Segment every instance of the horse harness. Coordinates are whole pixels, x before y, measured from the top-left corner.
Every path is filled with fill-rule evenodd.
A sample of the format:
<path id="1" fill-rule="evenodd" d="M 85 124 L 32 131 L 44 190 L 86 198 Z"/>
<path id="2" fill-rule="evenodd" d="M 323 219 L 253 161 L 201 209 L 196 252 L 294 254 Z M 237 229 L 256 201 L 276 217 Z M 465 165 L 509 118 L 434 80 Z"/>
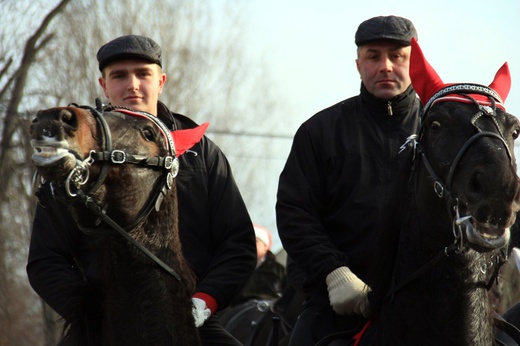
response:
<path id="1" fill-rule="evenodd" d="M 89 110 L 100 126 L 104 140 L 104 150 L 99 152 L 92 150 L 87 158 L 82 161 L 77 160 L 77 165 L 71 170 L 65 182 L 66 199 L 84 204 L 96 217 L 96 225 L 105 222 L 124 238 L 179 281 L 181 281 L 180 275 L 130 235 L 128 231 L 132 229 L 147 217 L 154 208 L 158 212 L 167 193 L 172 187 L 179 168 L 179 162 L 177 158 L 174 142 L 169 130 L 163 122 L 156 117 L 146 112 L 138 112 L 121 107 L 117 107 L 113 111 L 144 117 L 159 127 L 167 145 L 167 155 L 163 156 L 149 157 L 141 155 L 134 155 L 118 149 L 113 149 L 110 129 L 103 115 L 103 110 L 100 99 L 96 99 L 96 107 L 71 105 L 75 107 Z M 105 179 L 112 164 L 134 164 L 145 167 L 161 167 L 164 172 L 162 181 L 154 196 L 150 199 L 137 218 L 130 224 L 122 227 L 109 217 L 106 213 L 106 206 L 99 206 L 91 196 L 101 185 Z M 85 191 L 79 188 L 89 180 L 89 169 L 95 161 L 102 162 L 101 170 L 96 182 Z M 87 229 L 80 227 L 83 232 L 90 234 L 95 234 L 101 232 L 91 228 Z"/>

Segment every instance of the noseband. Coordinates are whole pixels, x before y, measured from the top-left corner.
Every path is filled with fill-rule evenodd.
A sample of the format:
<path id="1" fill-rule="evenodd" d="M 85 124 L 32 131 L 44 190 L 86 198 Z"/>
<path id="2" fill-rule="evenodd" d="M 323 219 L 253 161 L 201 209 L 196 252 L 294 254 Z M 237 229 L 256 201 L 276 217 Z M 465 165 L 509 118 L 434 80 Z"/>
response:
<path id="1" fill-rule="evenodd" d="M 180 281 L 179 274 L 129 235 L 128 231 L 132 229 L 145 219 L 154 208 L 158 212 L 167 192 L 171 189 L 179 169 L 179 162 L 177 158 L 173 139 L 169 130 L 164 123 L 154 116 L 148 113 L 132 111 L 120 108 L 113 110 L 115 111 L 146 118 L 158 126 L 167 145 L 167 154 L 163 156 L 150 157 L 141 155 L 136 155 L 112 148 L 112 138 L 110 129 L 103 115 L 103 111 L 100 100 L 96 98 L 96 108 L 72 105 L 76 107 L 89 110 L 99 124 L 104 140 L 104 150 L 99 152 L 92 150 L 84 161 L 77 161 L 77 165 L 69 174 L 66 180 L 65 189 L 69 199 L 77 199 L 87 207 L 97 217 L 96 226 L 104 221 L 121 235 L 169 273 Z M 106 214 L 106 206 L 100 207 L 91 196 L 101 185 L 105 179 L 112 164 L 134 164 L 146 167 L 161 167 L 165 173 L 159 186 L 154 195 L 141 212 L 137 219 L 124 227 L 120 226 Z M 95 161 L 102 162 L 101 170 L 96 182 L 85 191 L 79 188 L 88 181 L 90 167 Z M 84 232 L 90 234 L 98 234 L 102 232 L 93 229 L 79 228 Z"/>

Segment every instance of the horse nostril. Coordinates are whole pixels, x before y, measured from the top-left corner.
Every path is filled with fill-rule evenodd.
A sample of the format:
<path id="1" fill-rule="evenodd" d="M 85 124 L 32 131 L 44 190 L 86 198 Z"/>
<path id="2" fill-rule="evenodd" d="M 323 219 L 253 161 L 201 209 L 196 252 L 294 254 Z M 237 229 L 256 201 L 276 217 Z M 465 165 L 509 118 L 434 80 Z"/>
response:
<path id="1" fill-rule="evenodd" d="M 60 111 L 58 115 L 59 121 L 70 126 L 76 129 L 78 125 L 78 121 L 76 115 L 72 112 L 66 109 L 64 109 Z"/>

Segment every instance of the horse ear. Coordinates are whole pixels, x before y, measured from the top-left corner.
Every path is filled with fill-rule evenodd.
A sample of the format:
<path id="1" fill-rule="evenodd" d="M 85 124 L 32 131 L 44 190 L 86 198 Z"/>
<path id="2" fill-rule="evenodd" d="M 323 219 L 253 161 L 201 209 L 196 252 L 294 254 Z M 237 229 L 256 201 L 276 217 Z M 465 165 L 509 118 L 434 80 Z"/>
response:
<path id="1" fill-rule="evenodd" d="M 179 130 L 171 131 L 172 137 L 175 145 L 176 157 L 178 157 L 184 153 L 187 150 L 200 141 L 209 125 L 209 122 L 205 122 L 199 126 L 191 129 Z"/>
<path id="2" fill-rule="evenodd" d="M 492 89 L 498 93 L 502 99 L 504 103 L 510 91 L 511 85 L 511 77 L 507 61 L 502 66 L 497 72 L 493 81 L 489 86 Z"/>
<path id="3" fill-rule="evenodd" d="M 425 58 L 422 51 L 415 38 L 412 38 L 411 43 L 411 49 L 410 66 L 409 68 L 411 81 L 414 89 L 418 95 L 423 105 L 427 103 L 430 98 L 440 89 L 445 86 L 442 80 L 437 73 Z"/>

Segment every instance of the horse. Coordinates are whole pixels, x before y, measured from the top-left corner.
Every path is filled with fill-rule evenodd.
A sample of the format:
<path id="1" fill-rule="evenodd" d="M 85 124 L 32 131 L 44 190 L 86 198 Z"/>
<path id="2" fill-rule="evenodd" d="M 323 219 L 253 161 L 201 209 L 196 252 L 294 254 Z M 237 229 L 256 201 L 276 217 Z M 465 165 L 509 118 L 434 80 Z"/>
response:
<path id="1" fill-rule="evenodd" d="M 503 103 L 509 92 L 511 81 L 507 62 L 502 66 L 489 86 L 469 83 L 457 83 L 445 84 L 425 58 L 417 42 L 413 39 L 410 61 L 410 73 L 412 84 L 422 102 L 421 124 L 417 134 L 411 135 L 401 148 L 401 155 L 410 155 L 409 168 L 403 175 L 395 195 L 400 197 L 399 208 L 387 233 L 381 235 L 380 263 L 375 259 L 372 276 L 376 277 L 369 298 L 373 315 L 362 330 L 350 340 L 353 345 L 470 345 L 475 346 L 504 345 L 497 335 L 493 309 L 489 303 L 487 291 L 507 257 L 511 231 L 520 207 L 519 181 L 514 153 L 514 140 L 520 135 L 520 124 L 517 118 L 506 112 Z"/>
<path id="2" fill-rule="evenodd" d="M 182 130 L 178 140 L 158 118 L 145 112 L 137 112 L 121 108 L 103 111 L 98 99 L 98 108 L 74 105 L 39 110 L 30 127 L 31 143 L 35 151 L 32 160 L 42 180 L 50 184 L 54 195 L 64 200 L 80 230 L 96 238 L 94 245 L 97 251 L 104 299 L 93 308 L 86 292 L 75 308 L 74 317 L 65 324 L 61 345 L 199 345 L 200 341 L 192 313 L 192 296 L 195 284 L 194 275 L 183 256 L 178 231 L 178 215 L 175 180 L 179 167 L 178 156 L 182 153 L 176 143 L 190 140 L 192 145 L 201 139 L 204 129 Z"/>

